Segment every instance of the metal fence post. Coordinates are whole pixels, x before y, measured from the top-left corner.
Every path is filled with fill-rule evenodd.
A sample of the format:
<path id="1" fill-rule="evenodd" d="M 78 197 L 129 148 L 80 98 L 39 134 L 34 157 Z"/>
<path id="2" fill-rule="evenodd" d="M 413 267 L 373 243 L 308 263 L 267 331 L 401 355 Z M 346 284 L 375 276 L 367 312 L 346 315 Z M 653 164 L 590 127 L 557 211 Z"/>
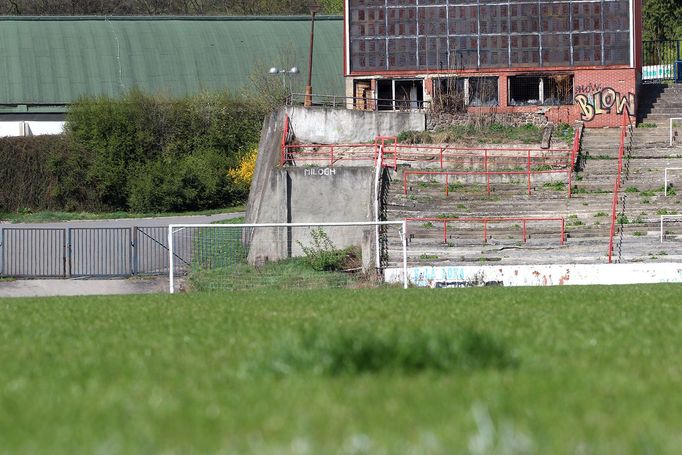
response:
<path id="1" fill-rule="evenodd" d="M 0 276 L 5 276 L 4 265 L 4 228 L 0 228 Z"/>
<path id="2" fill-rule="evenodd" d="M 136 225 L 131 228 L 130 254 L 130 272 L 133 276 L 137 274 L 139 269 L 139 265 L 138 263 L 139 259 L 138 242 L 138 233 L 139 229 Z"/>
<path id="3" fill-rule="evenodd" d="M 64 244 L 64 277 L 71 277 L 72 271 L 72 228 L 67 228 L 65 232 L 63 232 Z"/>

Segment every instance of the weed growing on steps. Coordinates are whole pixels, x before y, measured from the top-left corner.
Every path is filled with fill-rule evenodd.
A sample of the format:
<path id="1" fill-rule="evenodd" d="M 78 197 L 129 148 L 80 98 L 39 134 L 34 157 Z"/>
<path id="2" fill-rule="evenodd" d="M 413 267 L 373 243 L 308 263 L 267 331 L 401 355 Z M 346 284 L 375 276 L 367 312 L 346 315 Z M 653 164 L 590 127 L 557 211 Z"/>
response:
<path id="1" fill-rule="evenodd" d="M 547 182 L 543 184 L 543 188 L 548 188 L 552 189 L 556 191 L 564 191 L 566 187 L 565 183 L 563 182 Z"/>
<path id="2" fill-rule="evenodd" d="M 660 209 L 656 211 L 656 215 L 675 215 L 678 213 L 677 211 L 673 209 L 669 210 L 665 209 Z"/>
<path id="3" fill-rule="evenodd" d="M 677 195 L 676 190 L 673 185 L 672 183 L 669 183 L 667 187 L 667 196 L 675 196 Z"/>

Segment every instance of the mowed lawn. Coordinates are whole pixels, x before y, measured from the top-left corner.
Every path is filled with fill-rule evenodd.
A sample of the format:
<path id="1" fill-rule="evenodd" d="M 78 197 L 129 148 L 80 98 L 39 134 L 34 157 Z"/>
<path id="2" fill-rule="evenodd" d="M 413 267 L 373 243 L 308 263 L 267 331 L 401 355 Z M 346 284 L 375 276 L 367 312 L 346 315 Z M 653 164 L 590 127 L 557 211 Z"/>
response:
<path id="1" fill-rule="evenodd" d="M 457 290 L 344 290 L 109 297 L 0 300 L 0 453 L 255 453 L 259 454 L 410 453 L 497 453 L 580 454 L 678 453 L 682 447 L 682 285 L 645 285 L 614 287 L 484 288 Z M 393 334 L 400 343 L 421 340 L 420 334 L 457 337 L 463 333 L 477 333 L 514 362 L 476 363 L 475 356 L 488 351 L 472 349 L 462 365 L 440 369 L 426 365 L 413 371 L 379 367 L 369 372 L 327 372 L 315 369 L 314 361 L 341 349 L 343 334 L 361 334 L 371 343 L 373 334 Z M 322 334 L 316 351 L 307 352 L 307 365 L 282 370 L 278 353 L 304 348 L 300 334 Z M 428 336 L 426 350 L 434 355 Z"/>

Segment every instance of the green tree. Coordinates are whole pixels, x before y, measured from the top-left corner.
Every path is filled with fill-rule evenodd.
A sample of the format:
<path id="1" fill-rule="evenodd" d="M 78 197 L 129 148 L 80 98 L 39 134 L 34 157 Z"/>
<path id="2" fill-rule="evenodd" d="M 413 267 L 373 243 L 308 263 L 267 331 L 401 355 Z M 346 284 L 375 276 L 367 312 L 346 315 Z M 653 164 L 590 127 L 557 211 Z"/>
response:
<path id="1" fill-rule="evenodd" d="M 665 40 L 678 39 L 682 38 L 682 0 L 644 0 L 643 5 L 643 32 L 645 40 Z"/>

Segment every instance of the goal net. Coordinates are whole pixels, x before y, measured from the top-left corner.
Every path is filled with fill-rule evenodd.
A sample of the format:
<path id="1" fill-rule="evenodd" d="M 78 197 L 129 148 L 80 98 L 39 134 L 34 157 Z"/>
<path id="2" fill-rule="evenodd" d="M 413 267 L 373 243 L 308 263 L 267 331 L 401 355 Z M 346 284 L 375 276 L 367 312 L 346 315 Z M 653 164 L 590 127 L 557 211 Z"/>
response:
<path id="1" fill-rule="evenodd" d="M 377 287 L 385 284 L 384 271 L 388 268 L 402 270 L 399 274 L 392 273 L 390 278 L 407 288 L 407 251 L 405 235 L 405 221 L 385 222 L 236 224 L 200 224 L 170 225 L 168 232 L 170 293 L 189 290 L 204 291 L 266 289 L 308 289 Z"/>

